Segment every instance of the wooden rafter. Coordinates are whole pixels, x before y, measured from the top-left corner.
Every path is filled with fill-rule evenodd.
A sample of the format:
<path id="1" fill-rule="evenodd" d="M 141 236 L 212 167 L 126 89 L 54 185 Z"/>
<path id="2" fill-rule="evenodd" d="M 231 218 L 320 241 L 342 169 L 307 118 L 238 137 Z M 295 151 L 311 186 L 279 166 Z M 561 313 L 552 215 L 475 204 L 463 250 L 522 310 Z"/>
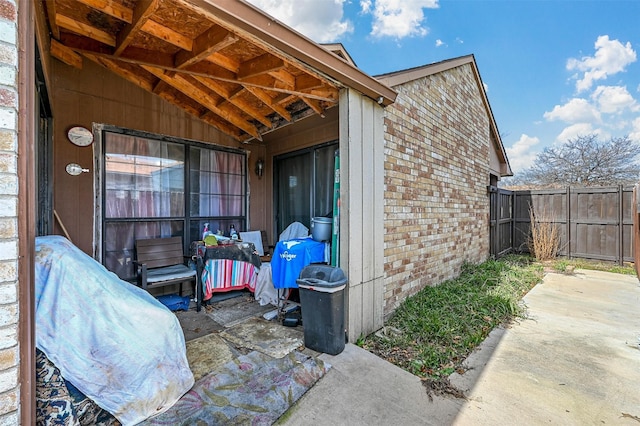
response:
<path id="1" fill-rule="evenodd" d="M 193 46 L 193 40 L 163 25 L 162 25 L 151 19 L 147 19 L 140 28 L 143 31 L 167 42 L 186 51 L 191 51 Z"/>
<path id="2" fill-rule="evenodd" d="M 216 52 L 210 55 L 205 59 L 224 68 L 235 73 L 237 73 L 240 67 L 240 63 L 232 58 L 221 54 Z"/>
<path id="3" fill-rule="evenodd" d="M 143 66 L 143 68 L 176 89 L 200 103 L 219 116 L 225 119 L 237 127 L 259 140 L 263 140 L 254 125 L 243 119 L 239 113 L 232 111 L 227 107 L 222 107 L 217 104 L 208 93 L 203 90 L 184 77 L 178 74 L 171 76 L 162 69 L 147 66 Z"/>
<path id="4" fill-rule="evenodd" d="M 239 40 L 237 36 L 222 28 L 216 25 L 198 37 L 193 42 L 193 47 L 190 52 L 181 51 L 176 55 L 175 64 L 177 68 L 185 68 L 204 59 L 220 50 L 225 48 Z"/>
<path id="5" fill-rule="evenodd" d="M 80 69 L 82 68 L 82 57 L 71 49 L 59 42 L 55 40 L 51 40 L 50 48 L 50 52 L 52 56 L 73 67 Z"/>
<path id="6" fill-rule="evenodd" d="M 128 23 L 132 23 L 133 17 L 133 10 L 115 1 L 111 0 L 78 0 L 79 2 L 84 4 L 96 10 L 100 11 L 121 21 Z"/>
<path id="7" fill-rule="evenodd" d="M 44 2 L 46 6 L 48 18 L 49 25 L 52 36 L 56 39 L 60 39 L 60 31 L 58 26 L 56 22 L 57 10 L 57 6 L 55 0 L 50 2 Z"/>
<path id="8" fill-rule="evenodd" d="M 107 45 L 112 46 L 116 46 L 116 41 L 115 37 L 108 33 L 78 21 L 74 19 L 58 13 L 56 16 L 56 23 L 59 27 L 64 28 L 78 34 L 95 40 Z"/>
<path id="9" fill-rule="evenodd" d="M 80 68 L 84 57 L 142 88 L 159 96 L 240 141 L 252 138 L 261 140 L 261 132 L 310 113 L 324 114 L 324 110 L 338 103 L 339 84 L 301 61 L 276 49 L 239 27 L 235 27 L 212 12 L 199 0 L 46 0 L 46 5 L 52 37 L 50 51 L 52 56 L 72 66 Z"/>
<path id="10" fill-rule="evenodd" d="M 273 86 L 273 78 L 266 75 L 251 78 L 240 82 L 233 73 L 226 75 L 216 75 L 205 72 L 193 66 L 188 69 L 180 69 L 170 65 L 171 59 L 169 55 L 156 53 L 133 48 L 128 49 L 126 53 L 121 56 L 117 56 L 101 51 L 96 51 L 87 46 L 76 46 L 71 48 L 78 52 L 92 54 L 96 56 L 112 59 L 141 66 L 152 66 L 166 71 L 210 78 L 223 82 L 236 84 L 240 84 L 246 88 L 251 87 L 303 97 L 331 103 L 336 103 L 338 99 L 328 96 L 321 96 L 310 93 Z M 337 89 L 330 89 L 337 94 Z M 130 50 L 139 54 L 129 53 Z M 269 77 L 266 80 L 262 77 Z"/>
<path id="11" fill-rule="evenodd" d="M 214 80 L 198 76 L 193 77 L 202 84 L 217 93 L 221 96 L 240 109 L 269 128 L 272 128 L 272 122 L 251 104 L 237 97 L 231 97 L 230 91 Z"/>
<path id="12" fill-rule="evenodd" d="M 135 7 L 131 24 L 126 26 L 118 33 L 116 47 L 114 54 L 117 56 L 121 54 L 129 45 L 132 41 L 135 35 L 145 23 L 155 12 L 159 6 L 159 0 L 139 0 Z"/>
<path id="13" fill-rule="evenodd" d="M 269 72 L 268 74 L 273 77 L 277 80 L 284 84 L 284 85 L 293 89 L 297 89 L 295 76 L 294 76 L 285 69 L 279 69 L 281 70 L 273 71 Z"/>
<path id="14" fill-rule="evenodd" d="M 284 61 L 274 56 L 265 53 L 263 55 L 241 63 L 237 74 L 239 80 L 241 80 L 260 75 L 268 73 L 282 70 L 285 65 Z"/>
<path id="15" fill-rule="evenodd" d="M 276 104 L 270 96 L 262 89 L 256 87 L 252 87 L 248 86 L 250 87 L 246 87 L 246 90 L 253 94 L 257 98 L 270 108 L 288 121 L 291 121 L 292 118 L 290 113 L 285 108 L 280 105 Z"/>
<path id="16" fill-rule="evenodd" d="M 311 108 L 318 114 L 323 117 L 324 117 L 324 109 L 316 100 L 305 98 L 301 98 L 303 102 L 309 106 Z"/>

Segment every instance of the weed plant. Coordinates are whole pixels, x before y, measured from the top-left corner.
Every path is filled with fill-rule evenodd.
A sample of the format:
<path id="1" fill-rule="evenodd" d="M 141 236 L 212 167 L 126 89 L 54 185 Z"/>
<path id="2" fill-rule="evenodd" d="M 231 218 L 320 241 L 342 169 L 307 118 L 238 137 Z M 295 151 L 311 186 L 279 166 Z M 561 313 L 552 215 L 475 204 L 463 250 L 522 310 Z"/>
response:
<path id="1" fill-rule="evenodd" d="M 535 213 L 532 205 L 529 209 L 531 232 L 528 242 L 529 250 L 538 261 L 543 261 L 555 259 L 560 247 L 560 234 L 558 226 L 555 222 L 555 217 L 544 209 L 539 212 Z"/>
<path id="2" fill-rule="evenodd" d="M 465 264 L 458 278 L 444 282 L 434 287 L 427 287 L 403 302 L 386 324 L 400 331 L 387 336 L 378 333 L 359 340 L 361 346 L 416 375 L 431 379 L 444 377 L 461 368 L 462 362 L 488 335 L 494 328 L 524 314 L 520 300 L 542 277 L 542 265 L 532 263 L 529 257 L 512 256 L 497 260 L 489 260 L 479 265 Z"/>

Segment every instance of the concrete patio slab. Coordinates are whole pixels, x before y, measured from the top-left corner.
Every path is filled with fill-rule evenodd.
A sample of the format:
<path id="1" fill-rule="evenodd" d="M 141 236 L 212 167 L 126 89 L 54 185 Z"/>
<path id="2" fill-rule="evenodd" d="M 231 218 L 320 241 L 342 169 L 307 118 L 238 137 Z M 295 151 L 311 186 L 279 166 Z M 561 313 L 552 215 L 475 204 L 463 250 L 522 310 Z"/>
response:
<path id="1" fill-rule="evenodd" d="M 332 365 L 332 369 L 291 409 L 278 421 L 282 425 L 334 425 L 338 424 L 365 425 L 401 424 L 406 425 L 446 425 L 557 424 L 570 425 L 599 424 L 637 424 L 640 417 L 640 314 L 640 288 L 637 277 L 594 271 L 578 270 L 572 275 L 550 273 L 524 299 L 528 307 L 528 317 L 506 329 L 496 329 L 466 361 L 469 369 L 464 375 L 451 375 L 450 382 L 465 392 L 467 400 L 434 396 L 431 402 L 420 379 L 356 346 L 348 344 L 344 352 L 336 356 L 322 355 L 322 359 Z"/>

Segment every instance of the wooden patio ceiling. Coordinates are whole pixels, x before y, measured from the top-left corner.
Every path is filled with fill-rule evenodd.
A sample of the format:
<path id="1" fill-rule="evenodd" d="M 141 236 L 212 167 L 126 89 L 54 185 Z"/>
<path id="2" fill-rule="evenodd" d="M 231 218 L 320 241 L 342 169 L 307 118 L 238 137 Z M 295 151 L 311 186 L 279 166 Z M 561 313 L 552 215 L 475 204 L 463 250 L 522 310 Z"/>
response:
<path id="1" fill-rule="evenodd" d="M 235 27 L 208 10 L 206 1 L 197 5 L 187 0 L 45 0 L 45 6 L 51 37 L 51 55 L 69 65 L 81 68 L 85 57 L 148 91 L 156 94 L 240 141 L 262 140 L 261 134 L 308 114 L 320 114 L 338 103 L 339 83 L 297 60 L 275 49 L 251 34 Z"/>

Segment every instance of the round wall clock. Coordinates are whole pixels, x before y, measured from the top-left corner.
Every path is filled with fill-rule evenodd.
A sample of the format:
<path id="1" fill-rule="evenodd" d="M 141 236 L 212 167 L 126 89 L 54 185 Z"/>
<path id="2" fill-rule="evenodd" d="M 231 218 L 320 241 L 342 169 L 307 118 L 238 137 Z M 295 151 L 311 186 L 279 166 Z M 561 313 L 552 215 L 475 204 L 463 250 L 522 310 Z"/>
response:
<path id="1" fill-rule="evenodd" d="M 90 145 L 93 141 L 93 136 L 92 132 L 88 129 L 80 126 L 76 126 L 69 129 L 67 135 L 69 140 L 74 144 L 78 146 L 83 147 Z"/>

